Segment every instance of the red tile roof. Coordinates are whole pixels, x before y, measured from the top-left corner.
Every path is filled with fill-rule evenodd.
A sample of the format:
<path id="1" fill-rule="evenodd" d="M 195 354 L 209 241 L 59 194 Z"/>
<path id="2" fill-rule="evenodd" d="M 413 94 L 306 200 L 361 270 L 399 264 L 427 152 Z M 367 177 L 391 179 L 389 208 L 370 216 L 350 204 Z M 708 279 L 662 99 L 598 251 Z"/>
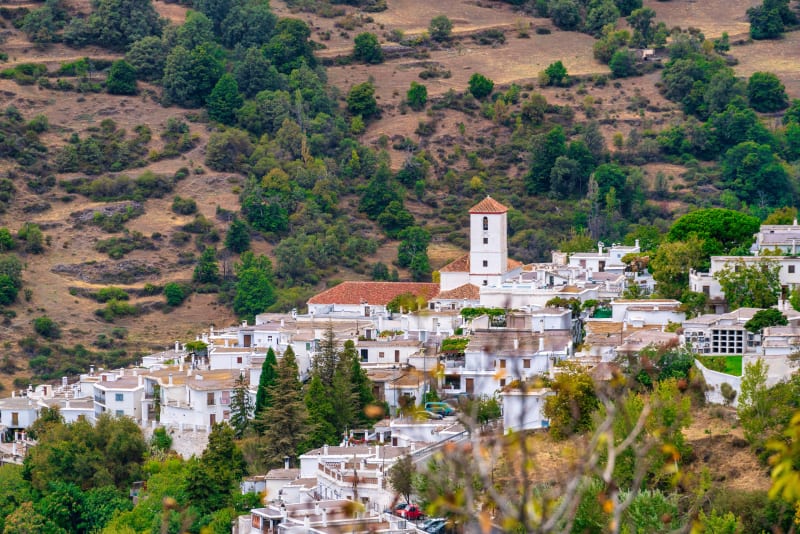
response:
<path id="1" fill-rule="evenodd" d="M 469 212 L 471 214 L 498 214 L 507 212 L 508 208 L 503 205 L 489 196 L 488 196 L 472 208 Z"/>
<path id="2" fill-rule="evenodd" d="M 470 255 L 471 254 L 467 253 L 446 265 L 440 269 L 440 272 L 469 272 L 470 266 Z"/>
<path id="3" fill-rule="evenodd" d="M 445 265 L 438 271 L 442 272 L 470 272 L 470 254 L 468 253 Z M 510 271 L 518 267 L 522 266 L 522 262 L 508 258 L 506 271 Z"/>
<path id="4" fill-rule="evenodd" d="M 480 288 L 472 284 L 465 284 L 450 290 L 440 292 L 436 298 L 446 300 L 461 300 L 465 299 L 470 300 L 480 300 Z"/>
<path id="5" fill-rule="evenodd" d="M 434 297 L 439 291 L 439 284 L 432 283 L 382 282 L 345 281 L 312 297 L 307 303 L 312 304 L 358 304 L 385 305 L 398 296 L 406 293 L 410 293 L 416 296 L 421 296 L 427 301 Z"/>

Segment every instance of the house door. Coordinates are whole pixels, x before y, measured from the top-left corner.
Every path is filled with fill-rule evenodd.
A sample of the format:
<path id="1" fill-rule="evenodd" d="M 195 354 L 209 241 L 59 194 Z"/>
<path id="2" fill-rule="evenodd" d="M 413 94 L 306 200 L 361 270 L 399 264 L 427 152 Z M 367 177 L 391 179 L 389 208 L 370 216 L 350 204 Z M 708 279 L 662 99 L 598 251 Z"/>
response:
<path id="1" fill-rule="evenodd" d="M 466 393 L 470 395 L 474 393 L 474 379 L 472 378 L 466 378 L 465 387 Z"/>
<path id="2" fill-rule="evenodd" d="M 399 363 L 400 361 L 400 352 L 399 350 L 395 350 L 394 355 L 394 359 L 395 363 Z"/>
<path id="3" fill-rule="evenodd" d="M 12 412 L 11 417 L 11 426 L 14 427 L 18 427 L 19 425 L 19 416 L 18 412 Z"/>
<path id="4" fill-rule="evenodd" d="M 210 414 L 210 426 L 214 427 L 213 426 L 215 423 L 216 425 L 216 414 L 212 414 L 214 413 Z"/>
<path id="5" fill-rule="evenodd" d="M 243 343 L 244 347 L 250 347 L 252 343 L 252 336 L 249 334 L 245 334 L 243 337 Z"/>

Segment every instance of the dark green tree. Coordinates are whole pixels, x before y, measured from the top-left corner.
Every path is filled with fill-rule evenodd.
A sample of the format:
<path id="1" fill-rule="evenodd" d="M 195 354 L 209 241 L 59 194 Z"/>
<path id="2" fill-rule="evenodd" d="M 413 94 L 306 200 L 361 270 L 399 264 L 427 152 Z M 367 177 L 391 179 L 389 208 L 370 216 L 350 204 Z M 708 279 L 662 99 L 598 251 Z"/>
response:
<path id="1" fill-rule="evenodd" d="M 275 385 L 277 377 L 277 361 L 275 353 L 272 347 L 269 347 L 264 361 L 262 365 L 256 397 L 254 411 L 256 420 L 272 404 L 272 390 Z"/>
<path id="2" fill-rule="evenodd" d="M 401 241 L 398 248 L 398 265 L 402 267 L 409 267 L 415 256 L 423 254 L 427 256 L 427 250 L 431 237 L 430 233 L 424 228 L 417 226 L 413 226 L 403 230 L 398 236 Z"/>
<path id="3" fill-rule="evenodd" d="M 277 300 L 273 278 L 272 264 L 268 258 L 262 255 L 256 256 L 250 251 L 245 251 L 241 257 L 241 262 L 235 265 L 235 271 L 237 279 L 233 307 L 234 312 L 240 317 L 254 323 L 255 315 L 263 312 Z"/>
<path id="4" fill-rule="evenodd" d="M 447 41 L 451 37 L 453 25 L 452 21 L 445 15 L 439 15 L 432 18 L 429 23 L 428 32 L 432 40 L 440 42 Z"/>
<path id="5" fill-rule="evenodd" d="M 779 111 L 788 107 L 789 101 L 783 84 L 775 74 L 766 72 L 754 72 L 748 80 L 747 89 L 747 94 L 750 105 L 756 110 L 762 112 L 772 112 Z"/>
<path id="6" fill-rule="evenodd" d="M 234 253 L 240 254 L 250 249 L 250 231 L 246 223 L 237 217 L 234 217 L 229 228 L 225 238 L 225 245 L 227 249 Z"/>
<path id="7" fill-rule="evenodd" d="M 131 44 L 125 56 L 125 60 L 134 68 L 138 79 L 146 81 L 162 80 L 163 76 L 168 50 L 161 38 L 156 36 L 147 36 Z"/>
<path id="8" fill-rule="evenodd" d="M 233 125 L 236 121 L 236 111 L 243 105 L 243 100 L 239 92 L 238 85 L 233 75 L 229 74 L 224 74 L 215 85 L 208 98 L 206 108 L 210 118 L 227 125 Z"/>
<path id="9" fill-rule="evenodd" d="M 578 28 L 581 22 L 581 16 L 580 5 L 573 0 L 555 0 L 549 4 L 549 14 L 555 26 L 562 30 L 574 30 Z"/>
<path id="10" fill-rule="evenodd" d="M 182 25 L 178 26 L 175 32 L 175 44 L 182 46 L 188 50 L 193 50 L 196 46 L 206 45 L 214 41 L 213 23 L 206 15 L 201 12 L 193 11 L 187 11 L 185 22 Z"/>
<path id="11" fill-rule="evenodd" d="M 290 18 L 283 18 L 278 21 L 272 37 L 264 49 L 266 57 L 275 65 L 279 72 L 287 74 L 300 67 L 304 64 L 310 67 L 315 67 L 317 62 L 310 42 L 311 30 L 307 24 L 302 20 Z"/>
<path id="12" fill-rule="evenodd" d="M 254 409 L 249 393 L 247 381 L 243 373 L 236 380 L 230 403 L 231 414 L 230 415 L 230 424 L 233 429 L 235 439 L 241 439 L 250 425 L 250 422 L 253 415 Z"/>
<path id="13" fill-rule="evenodd" d="M 359 210 L 363 212 L 370 218 L 374 220 L 381 214 L 392 201 L 400 201 L 401 198 L 398 192 L 391 175 L 391 172 L 386 164 L 381 164 L 375 172 L 363 192 L 359 204 Z"/>
<path id="14" fill-rule="evenodd" d="M 338 349 L 335 335 L 332 323 L 329 323 L 323 334 L 322 338 L 319 343 L 319 349 L 312 362 L 312 373 L 319 376 L 326 389 L 330 389 L 333 384 L 333 377 L 336 370 L 340 354 Z"/>
<path id="15" fill-rule="evenodd" d="M 620 12 L 621 16 L 627 17 L 635 10 L 642 7 L 642 0 L 614 0 Z"/>
<path id="16" fill-rule="evenodd" d="M 379 216 L 376 221 L 386 233 L 388 237 L 396 238 L 402 230 L 414 224 L 414 220 L 413 216 L 403 205 L 401 201 L 397 200 L 393 200 L 389 204 Z"/>
<path id="17" fill-rule="evenodd" d="M 383 62 L 384 58 L 381 46 L 376 35 L 368 32 L 363 32 L 355 37 L 354 42 L 353 59 L 366 63 L 373 64 L 378 64 Z"/>
<path id="18" fill-rule="evenodd" d="M 738 249 L 747 249 L 752 243 L 754 234 L 758 231 L 760 224 L 758 218 L 736 211 L 719 208 L 707 208 L 696 210 L 680 217 L 672 225 L 667 235 L 667 241 L 686 241 L 692 236 L 696 236 L 704 241 L 703 249 L 708 256 L 715 255 L 730 254 Z"/>
<path id="19" fill-rule="evenodd" d="M 480 100 L 488 96 L 492 93 L 494 86 L 494 81 L 479 73 L 473 73 L 469 80 L 468 85 L 469 91 L 473 97 Z"/>
<path id="20" fill-rule="evenodd" d="M 197 9 L 208 17 L 212 21 L 214 30 L 217 35 L 221 34 L 222 23 L 228 15 L 233 5 L 238 4 L 238 0 L 195 0 L 194 5 Z"/>
<path id="21" fill-rule="evenodd" d="M 541 134 L 534 137 L 530 152 L 532 158 L 528 174 L 525 180 L 526 188 L 529 193 L 546 193 L 550 188 L 551 172 L 556 160 L 566 152 L 566 137 L 563 129 L 557 125 L 546 134 Z"/>
<path id="22" fill-rule="evenodd" d="M 551 85 L 560 86 L 568 84 L 568 75 L 566 67 L 565 67 L 560 59 L 547 67 L 544 71 L 546 77 L 547 85 Z"/>
<path id="23" fill-rule="evenodd" d="M 407 92 L 406 99 L 410 107 L 416 111 L 423 110 L 426 104 L 428 96 L 427 93 L 427 89 L 425 85 L 412 81 L 409 89 Z"/>
<path id="24" fill-rule="evenodd" d="M 247 98 L 251 98 L 260 92 L 266 90 L 277 90 L 283 88 L 284 84 L 280 74 L 277 70 L 266 58 L 260 49 L 254 47 L 247 50 L 243 59 L 234 66 L 234 73 L 240 90 Z"/>
<path id="25" fill-rule="evenodd" d="M 305 447 L 311 449 L 327 444 L 335 444 L 341 442 L 341 436 L 332 422 L 338 418 L 332 403 L 331 388 L 326 388 L 318 374 L 313 374 L 305 393 L 304 401 L 308 412 L 309 418 L 308 422 L 309 430 Z"/>
<path id="26" fill-rule="evenodd" d="M 684 241 L 675 241 L 661 244 L 656 251 L 648 266 L 657 284 L 656 289 L 659 296 L 665 298 L 680 298 L 688 287 L 690 270 L 708 267 L 708 260 L 703 251 L 704 242 L 695 235 L 691 235 Z"/>
<path id="27" fill-rule="evenodd" d="M 604 27 L 610 24 L 614 25 L 621 15 L 613 0 L 602 0 L 590 3 L 586 16 L 584 27 L 586 31 L 596 36 L 600 36 Z"/>
<path id="28" fill-rule="evenodd" d="M 282 465 L 284 456 L 291 457 L 303 452 L 298 447 L 307 440 L 308 424 L 308 413 L 304 403 L 298 375 L 298 368 L 293 350 L 289 346 L 278 364 L 276 384 L 273 390 L 272 404 L 262 414 L 261 423 L 264 428 L 264 455 L 267 465 L 278 466 Z"/>
<path id="29" fill-rule="evenodd" d="M 379 114 L 379 110 L 377 104 L 374 94 L 376 89 L 373 84 L 369 82 L 363 82 L 352 87 L 348 93 L 346 99 L 348 111 L 355 116 L 360 116 L 366 120 Z"/>
<path id="30" fill-rule="evenodd" d="M 637 74 L 636 65 L 636 60 L 634 52 L 627 50 L 620 49 L 614 53 L 609 63 L 612 74 L 615 78 L 622 78 L 631 76 Z"/>
<path id="31" fill-rule="evenodd" d="M 188 296 L 186 288 L 182 284 L 174 282 L 170 282 L 165 285 L 163 291 L 166 298 L 166 301 L 169 306 L 174 307 L 180 306 Z"/>
<path id="32" fill-rule="evenodd" d="M 754 204 L 759 204 L 769 206 L 780 206 L 792 202 L 790 178 L 785 168 L 770 146 L 747 141 L 733 147 L 727 151 L 721 161 L 722 177 L 723 183 L 743 201 Z"/>
<path id="33" fill-rule="evenodd" d="M 106 82 L 106 88 L 109 93 L 119 95 L 133 95 L 137 93 L 136 74 L 134 67 L 124 60 L 117 60 L 111 64 Z"/>
<path id="34" fill-rule="evenodd" d="M 197 284 L 216 284 L 220 282 L 219 268 L 216 255 L 216 250 L 212 247 L 207 246 L 204 250 L 193 272 L 193 282 Z"/>
<path id="35" fill-rule="evenodd" d="M 245 48 L 260 47 L 266 44 L 273 34 L 277 23 L 277 18 L 272 12 L 267 2 L 244 2 L 235 4 L 223 22 L 221 40 L 222 44 L 231 49 L 241 46 Z"/>
<path id="36" fill-rule="evenodd" d="M 634 9 L 626 19 L 632 28 L 640 33 L 643 38 L 645 46 L 653 41 L 653 33 L 654 29 L 652 23 L 656 16 L 656 12 L 651 8 L 647 7 Z"/>
<path id="37" fill-rule="evenodd" d="M 89 38 L 92 42 L 113 50 L 124 50 L 132 43 L 148 36 L 160 35 L 163 24 L 155 9 L 151 0 L 93 0 L 93 10 L 88 20 L 88 28 Z"/>
<path id="38" fill-rule="evenodd" d="M 768 308 L 757 311 L 750 320 L 745 323 L 745 329 L 753 333 L 760 333 L 765 327 L 776 326 L 784 326 L 788 325 L 788 320 L 782 312 L 776 308 Z"/>
<path id="39" fill-rule="evenodd" d="M 547 398 L 544 407 L 544 413 L 550 420 L 550 432 L 555 439 L 562 440 L 576 433 L 580 434 L 591 429 L 593 416 L 599 404 L 592 379 L 581 367 L 573 365 L 567 365 L 557 376 L 551 387 L 556 394 Z"/>

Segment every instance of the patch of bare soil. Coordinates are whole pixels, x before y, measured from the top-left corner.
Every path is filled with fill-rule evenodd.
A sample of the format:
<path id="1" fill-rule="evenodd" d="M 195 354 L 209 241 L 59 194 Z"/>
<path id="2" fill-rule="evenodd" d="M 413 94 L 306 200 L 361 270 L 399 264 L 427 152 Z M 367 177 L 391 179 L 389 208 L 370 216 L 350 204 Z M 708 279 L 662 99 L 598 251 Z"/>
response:
<path id="1" fill-rule="evenodd" d="M 732 47 L 731 52 L 739 61 L 738 65 L 733 67 L 738 76 L 748 77 L 758 71 L 772 72 L 778 76 L 784 84 L 790 98 L 800 98 L 800 68 L 798 68 L 798 59 L 800 51 L 800 31 L 794 31 L 785 34 L 781 39 L 771 40 L 755 41 L 747 45 Z"/>
<path id="2" fill-rule="evenodd" d="M 707 38 L 715 38 L 721 36 L 722 32 L 727 32 L 732 40 L 742 38 L 746 39 L 749 32 L 749 23 L 746 16 L 746 12 L 748 8 L 761 4 L 760 0 L 674 0 L 666 2 L 655 0 L 644 0 L 644 6 L 654 9 L 657 15 L 655 21 L 660 22 L 665 22 L 669 28 L 676 26 L 683 28 L 694 27 L 700 29 Z"/>

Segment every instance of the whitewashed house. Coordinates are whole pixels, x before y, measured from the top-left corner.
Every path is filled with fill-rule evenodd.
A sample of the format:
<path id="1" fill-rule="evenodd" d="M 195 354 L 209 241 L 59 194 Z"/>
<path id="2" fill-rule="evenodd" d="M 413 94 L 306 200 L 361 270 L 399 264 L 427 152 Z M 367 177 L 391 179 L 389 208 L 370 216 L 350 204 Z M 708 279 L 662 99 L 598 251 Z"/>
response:
<path id="1" fill-rule="evenodd" d="M 549 427 L 549 422 L 544 413 L 544 406 L 547 397 L 555 394 L 550 388 L 525 389 L 512 388 L 501 391 L 500 396 L 502 401 L 504 430 L 506 433 L 545 428 Z"/>
<path id="2" fill-rule="evenodd" d="M 127 373 L 122 369 L 117 372 L 105 372 L 100 374 L 100 379 L 94 386 L 94 406 L 95 418 L 104 413 L 109 413 L 116 416 L 124 416 L 129 417 L 138 422 L 142 422 L 142 401 L 144 397 L 143 377 L 132 372 Z"/>

